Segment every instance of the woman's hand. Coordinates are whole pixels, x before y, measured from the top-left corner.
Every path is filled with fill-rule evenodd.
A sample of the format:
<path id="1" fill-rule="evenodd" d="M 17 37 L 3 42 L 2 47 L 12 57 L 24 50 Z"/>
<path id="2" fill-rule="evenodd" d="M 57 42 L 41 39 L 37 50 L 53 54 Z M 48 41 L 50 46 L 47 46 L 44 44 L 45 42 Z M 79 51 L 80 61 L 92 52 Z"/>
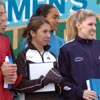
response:
<path id="1" fill-rule="evenodd" d="M 13 75 L 4 77 L 4 82 L 6 82 L 8 84 L 14 84 L 17 79 L 17 74 L 14 75 L 12 76 Z"/>
<path id="2" fill-rule="evenodd" d="M 83 94 L 83 98 L 87 100 L 93 100 L 91 99 L 96 100 L 97 100 L 97 96 L 95 91 L 93 91 L 85 90 Z"/>
<path id="3" fill-rule="evenodd" d="M 1 70 L 3 75 L 4 81 L 10 84 L 12 84 L 16 81 L 17 77 L 17 65 L 15 64 L 11 64 L 8 62 L 4 62 L 1 67 Z"/>

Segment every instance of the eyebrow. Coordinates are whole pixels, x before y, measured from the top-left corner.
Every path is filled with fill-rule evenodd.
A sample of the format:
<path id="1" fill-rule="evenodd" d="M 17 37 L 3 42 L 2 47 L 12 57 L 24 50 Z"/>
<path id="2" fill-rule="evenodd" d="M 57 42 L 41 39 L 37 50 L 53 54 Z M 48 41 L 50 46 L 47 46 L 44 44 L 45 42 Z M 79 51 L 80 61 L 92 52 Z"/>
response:
<path id="1" fill-rule="evenodd" d="M 6 12 L 2 12 L 1 10 L 0 15 L 0 16 L 4 14 Z"/>
<path id="2" fill-rule="evenodd" d="M 59 17 L 59 15 L 55 14 L 52 16 Z"/>

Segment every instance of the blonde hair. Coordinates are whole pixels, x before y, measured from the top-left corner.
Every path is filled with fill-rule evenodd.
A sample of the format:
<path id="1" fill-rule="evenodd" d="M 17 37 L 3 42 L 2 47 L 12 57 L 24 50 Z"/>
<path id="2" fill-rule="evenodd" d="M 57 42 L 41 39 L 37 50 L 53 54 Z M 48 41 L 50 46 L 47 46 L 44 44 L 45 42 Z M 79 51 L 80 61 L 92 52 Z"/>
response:
<path id="1" fill-rule="evenodd" d="M 75 13 L 74 13 L 72 14 L 71 14 L 67 20 L 67 25 L 66 23 L 67 29 L 67 40 L 69 41 L 75 38 L 76 34 L 74 29 L 73 26 L 73 22 L 75 15 Z"/>
<path id="2" fill-rule="evenodd" d="M 80 23 L 84 21 L 87 17 L 93 17 L 91 16 L 97 17 L 95 16 L 97 15 L 90 10 L 86 9 L 82 9 L 78 11 L 73 14 L 68 18 L 67 23 L 67 35 L 68 41 L 74 39 L 76 35 L 78 32 L 78 30 L 76 26 L 76 22 L 80 22 Z M 94 37 L 95 39 L 95 34 Z"/>

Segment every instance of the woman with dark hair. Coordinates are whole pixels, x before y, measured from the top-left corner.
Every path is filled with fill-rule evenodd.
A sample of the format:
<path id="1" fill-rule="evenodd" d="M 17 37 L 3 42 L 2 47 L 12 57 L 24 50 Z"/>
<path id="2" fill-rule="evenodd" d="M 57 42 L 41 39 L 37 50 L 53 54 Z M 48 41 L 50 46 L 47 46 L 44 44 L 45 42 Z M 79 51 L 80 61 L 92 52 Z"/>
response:
<path id="1" fill-rule="evenodd" d="M 51 28 L 49 23 L 45 18 L 36 16 L 33 16 L 30 20 L 26 28 L 24 29 L 23 34 L 24 37 L 27 37 L 28 45 L 27 47 L 18 54 L 16 61 L 19 67 L 20 74 L 21 72 L 23 76 L 23 78 L 20 83 L 20 85 L 15 89 L 18 91 L 22 93 L 25 93 L 25 100 L 55 100 L 57 99 L 56 95 L 56 91 L 55 90 L 51 91 L 50 92 L 47 88 L 46 91 L 37 92 L 35 91 L 43 88 L 49 84 L 51 83 L 55 84 L 54 83 L 58 84 L 62 81 L 62 77 L 61 76 L 57 70 L 56 57 L 49 51 L 48 51 L 50 47 L 48 44 L 48 42 L 50 39 L 50 34 Z M 49 62 L 56 63 L 54 64 L 56 68 L 50 69 L 44 77 L 42 74 L 38 77 L 40 78 L 30 80 L 29 77 L 28 73 L 28 68 L 30 63 L 36 63 L 34 64 L 42 63 L 40 64 L 50 63 Z M 37 69 L 41 71 L 42 68 L 41 66 L 41 69 Z"/>
<path id="2" fill-rule="evenodd" d="M 55 30 L 56 32 L 59 22 L 59 13 L 56 7 L 53 6 L 48 4 L 42 4 L 44 5 L 40 5 L 37 9 L 35 15 L 38 16 L 42 16 L 49 21 L 51 28 L 50 36 L 51 34 L 51 36 L 48 44 L 52 47 L 48 50 L 55 54 L 56 58 L 58 58 L 59 50 L 59 48 L 66 42 L 64 40 L 56 35 L 55 34 Z M 24 40 L 24 42 L 22 46 L 23 46 L 24 49 L 27 43 L 27 40 Z"/>

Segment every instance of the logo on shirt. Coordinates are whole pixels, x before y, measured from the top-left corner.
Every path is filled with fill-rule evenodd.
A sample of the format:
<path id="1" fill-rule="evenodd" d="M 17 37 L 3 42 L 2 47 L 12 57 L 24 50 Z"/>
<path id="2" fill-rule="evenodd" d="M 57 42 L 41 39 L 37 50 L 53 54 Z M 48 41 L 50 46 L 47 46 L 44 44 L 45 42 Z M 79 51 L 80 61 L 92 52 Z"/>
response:
<path id="1" fill-rule="evenodd" d="M 64 88 L 63 89 L 67 91 L 71 90 L 72 88 L 68 86 L 64 86 Z"/>
<path id="2" fill-rule="evenodd" d="M 100 57 L 99 55 L 99 59 L 100 61 Z"/>
<path id="3" fill-rule="evenodd" d="M 76 57 L 75 59 L 74 57 L 74 62 L 78 62 L 83 61 L 83 57 Z"/>
<path id="4" fill-rule="evenodd" d="M 50 60 L 50 57 L 47 57 L 48 60 Z"/>

